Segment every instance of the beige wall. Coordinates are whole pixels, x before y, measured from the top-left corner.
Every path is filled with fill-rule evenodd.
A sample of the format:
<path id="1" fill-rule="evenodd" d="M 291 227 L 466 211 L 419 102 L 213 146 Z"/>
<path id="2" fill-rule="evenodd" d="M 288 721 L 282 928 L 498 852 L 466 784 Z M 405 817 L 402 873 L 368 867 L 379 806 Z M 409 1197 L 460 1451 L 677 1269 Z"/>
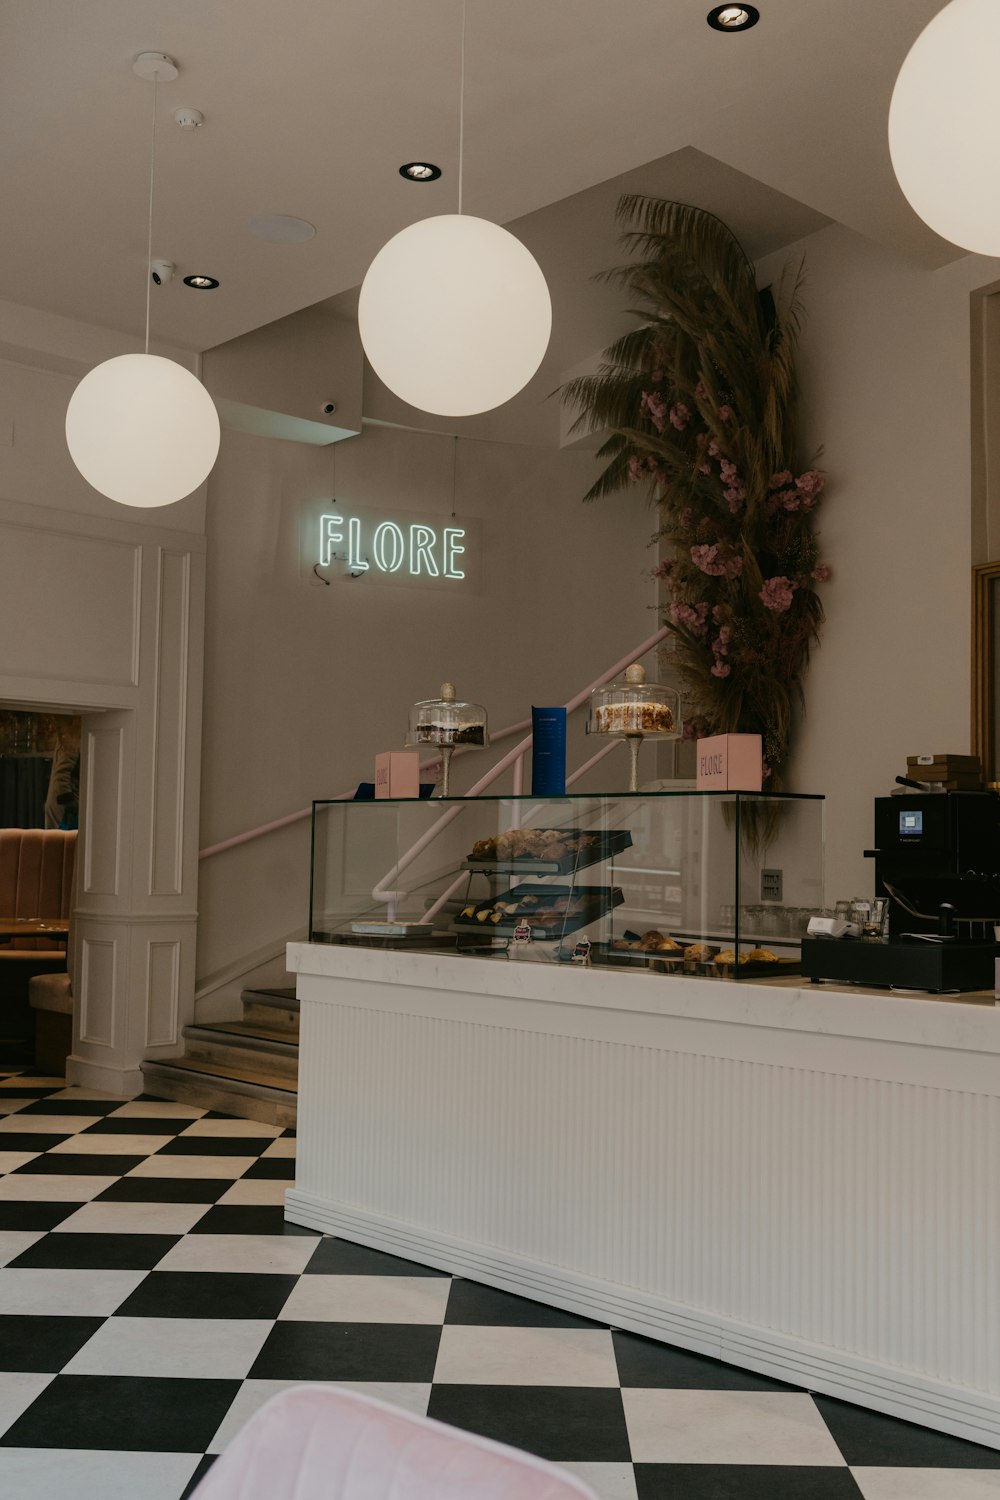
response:
<path id="1" fill-rule="evenodd" d="M 480 518 L 484 555 L 483 589 L 422 590 L 338 578 L 328 587 L 302 577 L 297 554 L 300 500 L 327 497 L 448 519 L 452 503 L 454 441 L 448 437 L 371 427 L 329 451 L 228 432 L 210 486 L 208 517 L 209 570 L 203 770 L 202 844 L 207 845 L 373 777 L 374 752 L 403 745 L 409 705 L 451 679 L 464 697 L 486 703 L 494 728 L 519 719 L 536 703 L 561 703 L 657 628 L 650 580 L 652 515 L 628 497 L 585 507 L 580 498 L 590 483 L 592 459 L 584 455 L 500 442 L 462 441 L 458 451 L 456 506 L 459 517 Z M 199 966 L 203 986 L 243 956 L 305 927 L 308 901 L 308 827 L 301 825 L 203 863 Z M 455 764 L 459 789 L 493 762 L 480 754 Z M 577 765 L 588 753 L 578 735 L 570 757 Z M 625 749 L 611 785 L 623 785 Z M 656 774 L 652 749 L 645 772 Z"/>
<path id="2" fill-rule="evenodd" d="M 821 446 L 830 484 L 820 514 L 822 552 L 835 574 L 822 591 L 828 617 L 806 681 L 806 707 L 791 775 L 791 789 L 827 793 L 827 898 L 871 893 L 872 870 L 861 851 L 872 843 L 872 798 L 889 793 L 909 754 L 970 749 L 970 679 L 971 455 L 970 442 L 970 292 L 997 280 L 997 262 L 971 256 L 935 272 L 918 268 L 839 226 L 830 226 L 760 266 L 762 283 L 804 253 L 806 321 L 801 348 L 803 458 Z"/>

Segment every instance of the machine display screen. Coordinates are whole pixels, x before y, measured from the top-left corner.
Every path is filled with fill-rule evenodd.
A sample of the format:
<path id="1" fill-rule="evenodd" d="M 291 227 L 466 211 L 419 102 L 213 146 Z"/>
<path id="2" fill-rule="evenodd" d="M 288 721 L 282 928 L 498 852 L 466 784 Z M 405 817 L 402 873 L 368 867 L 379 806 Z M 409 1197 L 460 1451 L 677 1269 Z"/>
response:
<path id="1" fill-rule="evenodd" d="M 904 837 L 920 837 L 923 833 L 923 810 L 904 810 L 899 812 L 899 834 Z"/>

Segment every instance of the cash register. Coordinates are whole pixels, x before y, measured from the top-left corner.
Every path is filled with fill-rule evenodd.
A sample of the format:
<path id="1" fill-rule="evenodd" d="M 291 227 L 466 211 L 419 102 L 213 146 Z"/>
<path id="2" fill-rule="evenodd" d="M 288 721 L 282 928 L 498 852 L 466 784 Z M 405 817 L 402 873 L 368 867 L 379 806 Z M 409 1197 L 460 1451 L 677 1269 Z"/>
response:
<path id="1" fill-rule="evenodd" d="M 912 792 L 874 799 L 874 847 L 864 854 L 874 860 L 875 895 L 888 898 L 887 937 L 882 941 L 806 937 L 802 943 L 802 974 L 814 982 L 824 980 L 936 992 L 993 989 L 997 946 L 994 929 L 1000 926 L 1000 799 L 989 791 Z"/>

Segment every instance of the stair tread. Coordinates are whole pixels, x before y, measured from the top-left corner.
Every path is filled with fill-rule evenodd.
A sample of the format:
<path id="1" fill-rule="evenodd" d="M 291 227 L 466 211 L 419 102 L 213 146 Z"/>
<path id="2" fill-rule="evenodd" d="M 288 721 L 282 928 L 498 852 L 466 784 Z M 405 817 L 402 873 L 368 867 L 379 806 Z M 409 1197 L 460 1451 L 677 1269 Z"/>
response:
<path id="1" fill-rule="evenodd" d="M 185 1056 L 174 1058 L 162 1058 L 142 1064 L 144 1072 L 165 1069 L 171 1074 L 178 1074 L 182 1072 L 196 1073 L 209 1078 L 216 1078 L 268 1088 L 287 1095 L 297 1096 L 297 1085 L 295 1081 L 282 1076 Z"/>
<path id="2" fill-rule="evenodd" d="M 243 989 L 240 997 L 245 1001 L 257 1001 L 262 1004 L 268 1004 L 276 1008 L 298 1008 L 298 998 L 294 987 L 255 988 L 251 987 Z"/>
<path id="3" fill-rule="evenodd" d="M 214 1022 L 199 1022 L 184 1028 L 184 1035 L 196 1036 L 205 1033 L 211 1033 L 213 1037 L 223 1038 L 230 1036 L 252 1041 L 257 1040 L 267 1044 L 275 1043 L 284 1048 L 297 1048 L 298 1044 L 297 1034 L 289 1030 L 276 1027 L 269 1027 L 264 1023 L 240 1021 L 216 1021 Z"/>

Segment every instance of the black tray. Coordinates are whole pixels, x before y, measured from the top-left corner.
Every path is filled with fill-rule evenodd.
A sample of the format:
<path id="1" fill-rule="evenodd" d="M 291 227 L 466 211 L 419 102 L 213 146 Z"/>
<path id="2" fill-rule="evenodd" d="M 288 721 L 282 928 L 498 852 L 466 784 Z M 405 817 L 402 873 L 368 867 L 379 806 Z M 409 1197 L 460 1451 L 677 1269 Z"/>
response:
<path id="1" fill-rule="evenodd" d="M 474 872 L 537 875 L 559 875 L 581 870 L 619 854 L 632 845 L 632 836 L 628 830 L 609 830 L 588 835 L 596 841 L 584 847 L 571 848 L 557 862 L 527 856 L 511 860 L 474 859 L 471 855 L 463 863 L 463 868 Z M 581 835 L 567 832 L 566 839 L 577 839 Z"/>
<path id="2" fill-rule="evenodd" d="M 498 901 L 503 903 L 518 902 L 519 911 L 505 915 L 500 922 L 479 921 L 476 915 L 465 918 L 459 915 L 454 918 L 449 931 L 459 934 L 488 933 L 511 936 L 519 924 L 525 922 L 533 928 L 533 940 L 556 940 L 589 924 L 623 902 L 625 896 L 619 887 L 543 886 L 518 885 L 498 897 L 474 903 L 476 912 L 495 909 Z M 582 909 L 549 924 L 542 924 L 537 920 L 559 897 L 583 902 Z M 520 909 L 523 898 L 531 898 L 534 905 Z"/>

